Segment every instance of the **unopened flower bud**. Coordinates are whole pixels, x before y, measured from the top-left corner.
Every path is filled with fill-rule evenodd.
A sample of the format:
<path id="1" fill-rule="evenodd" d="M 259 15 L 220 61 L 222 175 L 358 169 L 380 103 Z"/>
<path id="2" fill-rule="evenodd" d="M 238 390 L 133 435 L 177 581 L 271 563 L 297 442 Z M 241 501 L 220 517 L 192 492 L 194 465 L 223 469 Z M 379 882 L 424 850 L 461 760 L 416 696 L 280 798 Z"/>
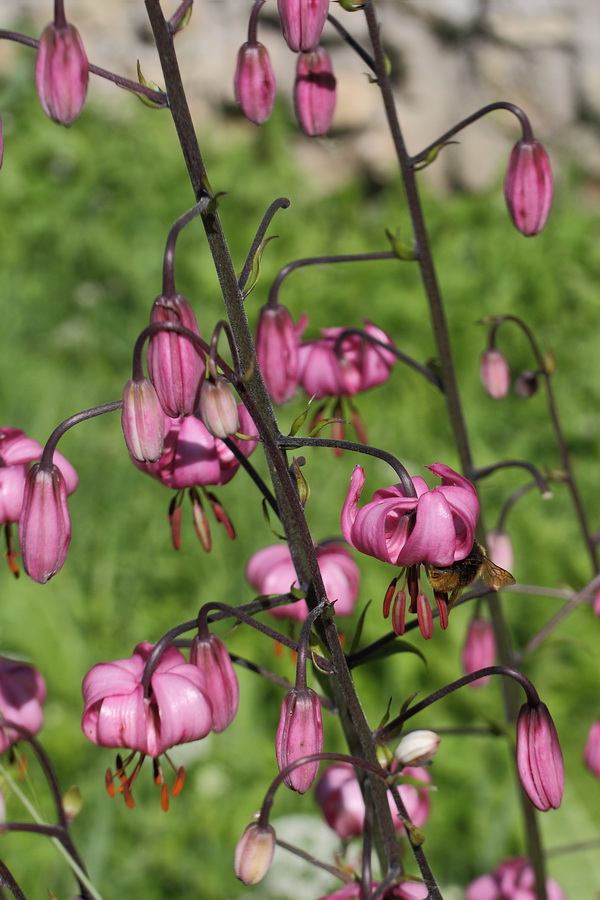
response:
<path id="1" fill-rule="evenodd" d="M 323 752 L 323 731 L 320 704 L 317 694 L 310 688 L 298 689 L 294 688 L 287 693 L 283 701 L 276 740 L 276 756 L 280 771 L 293 762 L 307 755 Z M 284 783 L 293 790 L 304 793 L 313 785 L 319 766 L 318 760 L 297 767 L 284 779 Z"/>
<path id="2" fill-rule="evenodd" d="M 527 399 L 535 394 L 538 388 L 538 378 L 537 373 L 528 370 L 524 370 L 516 379 L 514 385 L 514 389 L 516 394 L 524 399 Z"/>
<path id="3" fill-rule="evenodd" d="M 434 732 L 429 730 L 418 730 L 407 734 L 401 739 L 394 753 L 394 757 L 401 767 L 410 766 L 422 765 L 431 760 L 437 751 L 441 740 L 439 736 Z"/>
<path id="4" fill-rule="evenodd" d="M 89 75 L 89 66 L 87 56 L 80 36 L 76 28 L 68 22 L 61 26 L 51 22 L 45 29 L 40 39 L 36 63 L 36 88 L 40 102 L 45 114 L 54 121 L 69 127 L 81 113 L 85 100 Z"/>
<path id="5" fill-rule="evenodd" d="M 461 657 L 462 666 L 466 675 L 494 664 L 496 655 L 496 643 L 493 629 L 490 623 L 475 615 L 470 621 Z M 469 683 L 470 687 L 477 688 L 482 687 L 489 682 L 491 676 L 485 676 Z"/>
<path id="6" fill-rule="evenodd" d="M 540 232 L 546 223 L 552 202 L 553 192 L 553 182 L 549 158 L 541 143 L 537 139 L 527 140 L 520 139 L 514 147 L 511 153 L 504 186 L 505 197 L 510 216 L 517 229 L 526 236 L 533 236 Z"/>
<path id="7" fill-rule="evenodd" d="M 172 418 L 191 415 L 197 408 L 200 385 L 204 374 L 204 359 L 202 353 L 189 338 L 167 331 L 162 331 L 152 337 L 149 344 L 147 359 L 149 372 L 161 405 L 166 415 Z M 196 335 L 200 335 L 196 319 L 188 300 L 180 293 L 171 297 L 159 296 L 154 302 L 150 317 L 150 323 L 174 322 L 183 325 Z"/>
<path id="8" fill-rule="evenodd" d="M 535 704 L 525 703 L 521 708 L 517 722 L 517 732 L 516 753 L 518 773 L 524 789 L 534 806 L 542 811 L 560 807 L 564 789 L 564 767 L 562 753 L 556 729 L 546 704 L 539 702 Z"/>
<path id="9" fill-rule="evenodd" d="M 234 80 L 234 92 L 235 98 L 245 117 L 250 121 L 261 126 L 270 116 L 274 103 L 276 92 L 276 82 L 267 49 L 260 43 L 245 42 L 239 50 Z"/>
<path id="10" fill-rule="evenodd" d="M 498 566 L 505 569 L 510 572 L 513 568 L 514 560 L 513 548 L 511 539 L 505 531 L 491 530 L 486 534 L 487 549 L 489 558 Z"/>
<path id="11" fill-rule="evenodd" d="M 237 404 L 226 378 L 219 374 L 214 379 L 208 378 L 203 381 L 200 393 L 199 410 L 201 419 L 209 432 L 215 437 L 223 439 L 239 431 L 239 421 Z"/>
<path id="12" fill-rule="evenodd" d="M 281 404 L 292 398 L 296 389 L 299 371 L 298 334 L 290 314 L 285 306 L 278 304 L 274 306 L 266 305 L 260 310 L 256 336 L 256 353 L 262 376 L 270 396 L 276 404 Z"/>
<path id="13" fill-rule="evenodd" d="M 141 462 L 154 462 L 158 460 L 163 452 L 164 438 L 164 427 L 165 417 L 153 385 L 146 377 L 140 380 L 132 379 L 126 383 L 123 393 L 123 402 L 121 420 L 124 437 L 130 455 L 135 459 Z"/>
<path id="14" fill-rule="evenodd" d="M 239 684 L 229 654 L 223 641 L 216 634 L 210 633 L 205 638 L 195 637 L 192 643 L 190 653 L 190 663 L 200 669 L 205 679 L 205 692 L 211 704 L 213 713 L 213 720 L 212 731 L 221 732 L 232 722 L 237 712 L 239 699 Z"/>
<path id="15" fill-rule="evenodd" d="M 488 348 L 483 354 L 481 359 L 480 372 L 481 380 L 486 391 L 494 399 L 503 399 L 507 395 L 510 384 L 510 370 L 504 355 L 494 348 Z"/>
<path id="16" fill-rule="evenodd" d="M 59 571 L 65 560 L 71 536 L 71 527 L 67 504 L 67 488 L 64 479 L 56 464 L 48 468 L 42 467 L 41 463 L 36 463 L 30 470 L 27 476 L 19 525 L 19 538 L 25 571 L 36 581 L 44 583 Z"/>
<path id="17" fill-rule="evenodd" d="M 246 885 L 256 884 L 264 878 L 271 865 L 276 844 L 276 834 L 271 825 L 262 826 L 257 822 L 252 822 L 244 831 L 236 847 L 234 861 L 234 870 L 237 877 Z"/>
<path id="18" fill-rule="evenodd" d="M 600 779 L 600 721 L 596 721 L 591 725 L 583 755 L 584 762 L 586 766 L 596 777 Z"/>
<path id="19" fill-rule="evenodd" d="M 309 136 L 313 137 L 325 135 L 332 124 L 336 101 L 336 83 L 329 54 L 324 48 L 318 47 L 312 51 L 300 54 L 298 58 L 294 91 L 294 102 L 297 119 L 303 131 Z"/>
<path id="20" fill-rule="evenodd" d="M 329 0 L 278 0 L 278 9 L 284 38 L 290 48 L 294 52 L 313 50 L 319 43 L 329 9 Z"/>

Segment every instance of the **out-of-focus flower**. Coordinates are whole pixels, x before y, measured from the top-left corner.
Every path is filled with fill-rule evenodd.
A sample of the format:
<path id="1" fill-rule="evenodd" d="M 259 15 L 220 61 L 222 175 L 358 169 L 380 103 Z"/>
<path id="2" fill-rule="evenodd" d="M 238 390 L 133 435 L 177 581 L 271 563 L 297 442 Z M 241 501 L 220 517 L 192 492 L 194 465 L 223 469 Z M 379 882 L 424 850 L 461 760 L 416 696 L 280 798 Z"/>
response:
<path id="1" fill-rule="evenodd" d="M 313 50 L 318 44 L 327 18 L 329 7 L 329 0 L 278 0 L 278 9 L 284 38 L 290 48 L 293 52 Z"/>
<path id="2" fill-rule="evenodd" d="M 41 34 L 36 61 L 36 88 L 44 113 L 55 122 L 69 127 L 81 113 L 86 97 L 89 74 L 89 64 L 82 40 L 76 28 L 67 22 L 59 23 L 55 22 L 48 25 Z"/>
<path id="3" fill-rule="evenodd" d="M 153 384 L 146 378 L 131 379 L 126 383 L 123 393 L 123 402 L 121 420 L 124 437 L 130 455 L 136 460 L 142 462 L 156 462 L 163 453 L 165 417 Z"/>
<path id="4" fill-rule="evenodd" d="M 594 612 L 597 617 L 600 617 L 600 588 L 595 593 L 592 601 L 592 605 Z"/>
<path id="5" fill-rule="evenodd" d="M 271 865 L 276 845 L 276 834 L 271 825 L 262 826 L 259 822 L 252 822 L 244 831 L 236 847 L 234 861 L 234 870 L 237 877 L 246 885 L 252 885 L 261 881 L 267 873 Z"/>
<path id="6" fill-rule="evenodd" d="M 276 741 L 276 757 L 280 771 L 290 764 L 307 755 L 323 752 L 323 732 L 320 702 L 316 693 L 311 688 L 292 688 L 283 699 Z M 306 792 L 312 785 L 318 772 L 319 762 L 314 761 L 298 766 L 285 777 L 284 782 L 287 786 L 301 794 Z"/>
<path id="7" fill-rule="evenodd" d="M 516 750 L 517 768 L 522 785 L 534 806 L 543 811 L 560 807 L 564 789 L 564 769 L 562 753 L 556 729 L 546 704 L 539 702 L 534 705 L 526 702 L 521 708 L 517 722 L 517 735 Z"/>
<path id="8" fill-rule="evenodd" d="M 297 64 L 294 91 L 294 105 L 297 119 L 303 131 L 310 137 L 322 136 L 327 133 L 332 123 L 336 102 L 336 81 L 329 55 L 323 47 L 318 47 L 310 51 L 299 55 Z"/>
<path id="9" fill-rule="evenodd" d="M 315 797 L 322 810 L 327 823 L 342 840 L 362 835 L 364 824 L 365 806 L 359 784 L 352 766 L 347 763 L 340 763 L 327 767 L 315 789 Z M 429 790 L 409 784 L 400 784 L 398 788 L 409 817 L 416 827 L 421 827 L 428 818 L 430 807 Z M 400 774 L 417 779 L 421 782 L 430 783 L 430 776 L 426 769 L 419 767 L 404 767 Z M 396 830 L 403 833 L 404 827 L 398 817 L 393 797 L 389 794 L 389 803 Z"/>
<path id="10" fill-rule="evenodd" d="M 470 674 L 480 669 L 494 665 L 496 654 L 496 645 L 493 628 L 490 623 L 476 615 L 470 620 L 461 656 L 462 666 L 465 674 Z M 470 683 L 470 686 L 476 688 L 482 687 L 489 682 L 491 676 L 485 676 Z"/>
<path id="11" fill-rule="evenodd" d="M 64 563 L 71 537 L 71 526 L 67 503 L 67 487 L 60 469 L 54 464 L 48 467 L 36 462 L 27 475 L 22 508 L 19 520 L 19 538 L 24 568 L 28 575 L 34 580 L 43 584 L 59 571 Z"/>
<path id="12" fill-rule="evenodd" d="M 394 760 L 401 766 L 412 766 L 425 764 L 430 761 L 437 752 L 441 739 L 435 732 L 428 730 L 416 730 L 403 736 L 394 753 Z"/>
<path id="13" fill-rule="evenodd" d="M 542 230 L 548 218 L 553 196 L 553 182 L 549 158 L 541 143 L 537 139 L 527 140 L 522 139 L 515 144 L 510 157 L 504 185 L 504 191 L 509 214 L 517 229 L 526 236 L 534 236 Z"/>
<path id="14" fill-rule="evenodd" d="M 172 418 L 188 416 L 197 409 L 201 382 L 204 375 L 204 356 L 201 350 L 188 338 L 173 332 L 163 331 L 152 337 L 149 343 L 147 358 L 148 369 L 162 407 L 166 415 Z M 153 304 L 150 317 L 150 324 L 169 322 L 177 323 L 187 328 L 196 335 L 200 336 L 196 318 L 189 302 L 183 295 L 176 293 L 173 297 L 158 296 Z"/>
<path id="15" fill-rule="evenodd" d="M 205 637 L 196 636 L 192 642 L 190 653 L 190 663 L 199 668 L 204 678 L 205 684 L 205 693 L 211 702 L 213 720 L 212 727 L 213 732 L 222 732 L 233 720 L 237 712 L 239 700 L 239 684 L 229 654 L 223 641 L 216 634 L 210 633 Z"/>
<path id="16" fill-rule="evenodd" d="M 350 334 L 339 340 L 340 336 L 346 329 L 342 327 L 321 329 L 322 338 L 299 344 L 299 382 L 308 396 L 327 397 L 353 396 L 385 382 L 389 377 L 396 358 L 394 354 L 356 334 Z M 390 336 L 372 323 L 364 320 L 364 332 L 377 340 L 392 344 Z"/>
<path id="17" fill-rule="evenodd" d="M 591 724 L 583 756 L 584 762 L 588 769 L 598 778 L 600 778 L 600 720 Z"/>
<path id="18" fill-rule="evenodd" d="M 515 381 L 514 386 L 515 393 L 523 399 L 528 399 L 536 393 L 538 388 L 538 373 L 524 369 L 520 374 Z"/>
<path id="19" fill-rule="evenodd" d="M 357 465 L 352 474 L 350 486 L 341 514 L 341 526 L 344 536 L 350 545 L 366 554 L 398 566 L 427 565 L 445 567 L 468 556 L 473 546 L 475 528 L 479 513 L 479 503 L 476 491 L 470 481 L 447 466 L 439 463 L 427 467 L 442 480 L 442 484 L 431 489 L 421 477 L 412 478 L 418 497 L 407 497 L 401 483 L 376 491 L 371 501 L 359 510 L 358 503 L 366 477 L 363 468 Z"/>
<path id="20" fill-rule="evenodd" d="M 417 882 L 404 881 L 388 890 L 383 896 L 382 900 L 427 900 L 429 893 L 425 884 Z M 321 898 L 318 900 L 353 900 L 360 897 L 360 886 L 358 882 L 354 881 L 345 885 L 332 893 Z M 370 889 L 374 890 L 377 886 L 378 882 L 373 882 Z"/>
<path id="21" fill-rule="evenodd" d="M 199 414 L 208 431 L 215 437 L 223 439 L 233 435 L 239 428 L 239 420 L 237 403 L 231 391 L 228 380 L 223 376 L 218 374 L 214 377 L 205 378 L 200 391 Z"/>
<path id="22" fill-rule="evenodd" d="M 514 558 L 512 542 L 509 536 L 505 531 L 491 530 L 486 535 L 488 555 L 490 559 L 493 559 L 496 565 L 510 572 L 513 568 L 514 562 Z"/>
<path id="23" fill-rule="evenodd" d="M 297 385 L 299 370 L 299 328 L 303 327 L 304 321 L 296 327 L 287 308 L 279 303 L 273 306 L 267 304 L 260 309 L 256 335 L 256 352 L 263 379 L 270 396 L 276 404 L 282 404 L 293 397 Z"/>
<path id="24" fill-rule="evenodd" d="M 508 393 L 510 385 L 510 369 L 504 355 L 494 348 L 488 348 L 483 354 L 481 359 L 480 372 L 481 380 L 486 391 L 494 399 L 503 399 Z"/>
<path id="25" fill-rule="evenodd" d="M 2 122 L 2 118 L 0 116 L 0 169 L 3 163 L 4 147 L 3 126 Z"/>
<path id="26" fill-rule="evenodd" d="M 349 550 L 339 542 L 328 542 L 315 548 L 328 600 L 335 604 L 335 616 L 347 616 L 352 614 L 357 599 L 360 575 L 358 567 L 352 558 Z M 288 545 L 281 543 L 264 548 L 253 555 L 246 566 L 246 577 L 252 586 L 262 595 L 285 594 L 293 587 L 297 587 L 297 578 Z M 292 618 L 303 622 L 308 613 L 308 608 L 305 600 L 299 600 L 294 603 L 270 610 L 273 615 L 284 618 Z"/>
<path id="27" fill-rule="evenodd" d="M 35 734 L 41 729 L 43 722 L 42 705 L 46 696 L 46 685 L 40 672 L 32 666 L 16 660 L 0 657 L 0 713 L 3 720 L 11 721 Z M 19 732 L 4 727 L 0 720 L 0 753 L 4 752 L 11 744 L 22 738 Z"/>
<path id="28" fill-rule="evenodd" d="M 276 92 L 276 83 L 267 48 L 259 42 L 254 43 L 247 42 L 242 45 L 238 53 L 236 69 L 234 77 L 234 92 L 235 98 L 245 117 L 250 121 L 261 126 L 270 116 L 274 103 Z"/>
<path id="29" fill-rule="evenodd" d="M 464 900 L 536 900 L 537 896 L 534 872 L 528 860 L 524 857 L 514 857 L 501 862 L 492 873 L 481 876 L 471 883 L 467 888 Z M 546 881 L 546 891 L 548 900 L 566 900 L 564 893 L 556 881 L 549 877 Z"/>

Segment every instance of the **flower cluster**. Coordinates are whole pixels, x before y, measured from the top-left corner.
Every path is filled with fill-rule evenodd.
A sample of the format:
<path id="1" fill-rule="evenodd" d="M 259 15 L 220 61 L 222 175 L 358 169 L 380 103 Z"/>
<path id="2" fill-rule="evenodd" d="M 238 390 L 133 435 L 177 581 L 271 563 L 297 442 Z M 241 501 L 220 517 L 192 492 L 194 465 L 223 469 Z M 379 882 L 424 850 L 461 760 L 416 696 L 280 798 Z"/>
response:
<path id="1" fill-rule="evenodd" d="M 537 896 L 534 872 L 528 860 L 523 857 L 515 857 L 501 862 L 496 868 L 493 873 L 484 875 L 471 882 L 466 891 L 465 900 L 536 900 Z M 546 882 L 546 893 L 549 900 L 566 900 L 563 891 L 554 879 L 549 878 Z"/>

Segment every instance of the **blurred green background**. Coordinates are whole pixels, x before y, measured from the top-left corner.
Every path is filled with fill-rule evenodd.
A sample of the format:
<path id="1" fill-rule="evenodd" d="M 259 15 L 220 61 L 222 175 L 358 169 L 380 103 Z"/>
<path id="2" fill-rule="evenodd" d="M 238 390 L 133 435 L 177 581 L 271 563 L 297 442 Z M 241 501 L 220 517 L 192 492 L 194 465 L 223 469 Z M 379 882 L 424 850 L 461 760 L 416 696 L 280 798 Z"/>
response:
<path id="1" fill-rule="evenodd" d="M 235 523 L 239 537 L 232 543 L 215 524 L 213 553 L 203 554 L 185 508 L 181 551 L 172 550 L 167 520 L 169 492 L 130 465 L 116 414 L 85 423 L 68 433 L 60 447 L 80 472 L 80 488 L 70 501 L 73 537 L 66 566 L 44 587 L 2 571 L 1 653 L 22 655 L 40 667 L 49 687 L 42 741 L 54 760 L 64 790 L 76 782 L 83 794 L 83 808 L 73 827 L 75 840 L 103 897 L 166 897 L 311 899 L 333 886 L 327 875 L 314 882 L 280 849 L 272 875 L 256 889 L 243 889 L 232 873 L 233 848 L 276 770 L 273 745 L 282 691 L 242 670 L 240 713 L 228 731 L 172 754 L 189 770 L 185 788 L 165 815 L 147 765 L 134 786 L 135 810 L 104 793 L 104 771 L 115 763 L 113 752 L 90 745 L 80 731 L 82 677 L 95 662 L 128 656 L 140 640 L 154 641 L 173 624 L 191 618 L 207 599 L 241 604 L 253 598 L 243 574 L 248 555 L 271 542 L 256 493 L 241 474 L 218 494 Z M 115 95 L 115 106 L 128 110 L 113 117 L 90 104 L 70 131 L 45 120 L 34 93 L 30 59 L 0 85 L 6 150 L 0 188 L 3 333 L 1 425 L 17 427 L 43 442 L 58 422 L 81 409 L 118 398 L 130 373 L 132 346 L 160 289 L 164 242 L 171 223 L 193 202 L 168 114 L 148 111 L 128 95 Z M 501 403 L 488 399 L 479 381 L 479 358 L 487 339 L 482 317 L 506 313 L 523 316 L 557 364 L 555 390 L 593 529 L 600 516 L 598 321 L 600 219 L 594 190 L 563 159 L 551 222 L 534 241 L 515 232 L 506 215 L 500 181 L 487 195 L 432 196 L 425 171 L 422 186 L 476 463 L 483 466 L 505 458 L 528 458 L 544 471 L 560 466 L 542 392 L 526 402 L 513 394 Z M 253 320 L 279 267 L 299 256 L 387 249 L 383 228 L 408 234 L 407 215 L 398 182 L 382 184 L 365 175 L 331 193 L 313 171 L 300 171 L 288 149 L 292 123 L 281 107 L 262 131 L 233 117 L 219 134 L 206 129 L 203 146 L 212 187 L 224 193 L 219 209 L 238 269 L 264 210 L 276 196 L 290 196 L 291 208 L 276 217 L 259 285 L 246 303 Z M 447 898 L 460 898 L 467 882 L 523 848 L 516 792 L 503 741 L 494 738 L 447 736 L 431 770 L 435 784 L 425 850 Z M 566 757 L 567 784 L 563 808 L 539 818 L 548 849 L 598 837 L 600 785 L 582 766 L 581 755 L 590 721 L 600 718 L 598 646 L 600 627 L 590 607 L 582 607 L 523 666 L 554 714 Z M 390 332 L 402 350 L 425 362 L 435 355 L 427 310 L 414 264 L 388 262 L 306 268 L 287 279 L 280 296 L 296 316 L 308 312 L 310 338 L 327 325 L 359 326 L 365 316 Z M 395 452 L 416 475 L 430 462 L 458 465 L 441 396 L 411 370 L 397 366 L 388 384 L 358 400 L 371 442 Z M 552 501 L 530 491 L 509 516 L 517 582 L 579 588 L 592 576 L 566 491 L 557 484 Z M 376 727 L 391 697 L 394 710 L 414 692 L 432 690 L 460 675 L 459 654 L 470 612 L 462 606 L 428 644 L 412 634 L 428 663 L 409 653 L 355 672 L 369 720 Z M 41 838 L 7 835 L 0 850 L 28 897 L 71 896 L 74 884 L 53 847 Z M 218 284 L 200 226 L 195 222 L 180 237 L 177 254 L 178 287 L 192 302 L 205 337 L 221 314 Z M 312 490 L 307 512 L 316 540 L 339 534 L 339 514 L 355 459 L 308 451 L 305 472 Z M 494 683 L 483 689 L 458 692 L 412 723 L 416 727 L 474 726 L 502 720 L 501 689 Z M 288 839 L 317 843 L 320 855 L 336 847 L 311 797 L 280 792 L 274 811 Z M 600 897 L 600 854 L 591 850 L 552 856 L 548 865 L 570 899 Z M 561 600 L 510 593 L 503 600 L 516 645 L 524 645 L 561 605 Z M 387 631 L 379 609 L 392 572 L 384 564 L 365 558 L 359 611 L 371 599 L 364 641 Z M 293 679 L 293 660 L 240 628 L 229 639 L 231 649 Z M 482 482 L 480 492 L 488 527 L 493 527 L 505 497 L 528 479 L 512 468 Z M 506 328 L 498 342 L 516 375 L 534 361 L 517 329 Z M 367 460 L 367 493 L 394 480 L 385 465 Z M 283 432 L 304 406 L 300 397 L 279 412 Z M 326 718 L 327 748 L 344 748 L 336 721 Z M 34 773 L 38 802 L 50 814 L 46 791 Z M 19 819 L 25 814 L 10 800 L 9 817 Z M 260 449 L 252 459 L 264 474 Z"/>

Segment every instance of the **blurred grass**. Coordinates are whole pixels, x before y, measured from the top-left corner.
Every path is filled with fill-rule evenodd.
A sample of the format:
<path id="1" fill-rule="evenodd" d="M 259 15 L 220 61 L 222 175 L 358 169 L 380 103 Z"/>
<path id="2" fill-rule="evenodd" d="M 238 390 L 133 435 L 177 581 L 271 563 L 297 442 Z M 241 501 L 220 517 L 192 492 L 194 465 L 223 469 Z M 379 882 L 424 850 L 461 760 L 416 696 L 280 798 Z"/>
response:
<path id="1" fill-rule="evenodd" d="M 128 656 L 138 641 L 155 640 L 174 623 L 191 617 L 210 598 L 239 604 L 252 598 L 242 574 L 248 555 L 271 541 L 257 498 L 241 475 L 218 493 L 238 528 L 235 543 L 214 527 L 214 552 L 204 556 L 185 517 L 181 552 L 171 550 L 166 514 L 170 493 L 129 464 L 116 415 L 82 424 L 60 443 L 81 474 L 80 488 L 70 501 L 74 535 L 65 569 L 44 588 L 0 571 L 3 587 L 2 652 L 23 654 L 41 668 L 50 688 L 42 740 L 54 759 L 64 789 L 76 778 L 85 802 L 73 834 L 103 896 L 142 896 L 147 900 L 196 894 L 205 899 L 247 896 L 230 871 L 234 845 L 275 771 L 273 743 L 281 694 L 272 686 L 241 670 L 241 713 L 227 732 L 172 754 L 189 768 L 186 786 L 165 816 L 147 768 L 135 783 L 135 811 L 104 794 L 104 772 L 115 756 L 86 743 L 79 729 L 81 678 L 96 661 Z M 29 68 L 23 67 L 0 86 L 6 157 L 0 174 L 4 353 L 0 356 L 2 424 L 18 427 L 43 442 L 57 422 L 80 409 L 117 398 L 130 371 L 132 346 L 160 289 L 163 245 L 171 222 L 193 202 L 167 114 L 147 112 L 123 95 L 114 102 L 132 106 L 130 121 L 114 120 L 90 106 L 70 131 L 46 121 L 34 97 Z M 543 470 L 559 466 L 542 396 L 493 402 L 484 394 L 477 374 L 486 336 L 480 318 L 503 313 L 522 315 L 557 361 L 556 390 L 593 529 L 598 525 L 600 476 L 598 464 L 600 383 L 596 372 L 600 217 L 583 203 L 587 186 L 567 165 L 548 227 L 535 241 L 524 240 L 508 222 L 499 188 L 484 196 L 429 196 L 424 172 L 425 202 L 450 324 L 475 460 L 483 466 L 505 457 L 530 459 Z M 264 254 L 262 281 L 247 302 L 253 318 L 280 266 L 301 255 L 387 249 L 382 230 L 407 222 L 398 184 L 378 185 L 361 178 L 329 194 L 311 173 L 300 171 L 289 148 L 290 125 L 282 109 L 262 132 L 232 120 L 226 141 L 208 133 L 204 149 L 211 183 L 220 192 L 222 221 L 239 268 L 265 207 L 279 194 L 291 196 L 291 210 L 279 213 L 271 231 L 280 235 Z M 430 860 L 442 886 L 463 885 L 522 847 L 518 811 L 504 746 L 498 739 L 446 737 L 432 771 L 436 785 L 426 843 Z M 579 760 L 590 721 L 598 716 L 598 624 L 589 608 L 582 608 L 524 666 L 555 716 L 567 758 L 567 789 L 563 808 L 542 818 L 549 847 L 597 835 L 598 785 Z M 280 297 L 295 313 L 310 313 L 309 337 L 330 325 L 358 326 L 366 316 L 390 332 L 403 350 L 425 363 L 435 353 L 416 269 L 406 262 L 313 267 L 298 271 L 285 282 Z M 371 441 L 397 453 L 415 475 L 429 462 L 457 463 L 445 409 L 435 390 L 399 365 L 389 383 L 358 400 Z M 591 576 L 565 489 L 557 486 L 551 502 L 531 493 L 510 514 L 517 581 L 579 587 Z M 427 668 L 413 655 L 399 656 L 355 673 L 367 714 L 375 727 L 392 696 L 394 710 L 413 692 L 432 690 L 459 675 L 458 656 L 469 614 L 465 607 L 453 613 L 450 629 L 426 644 Z M 72 883 L 49 843 L 13 834 L 3 838 L 2 853 L 29 897 L 70 895 Z M 218 284 L 198 223 L 180 238 L 177 260 L 178 287 L 194 303 L 203 335 L 221 315 Z M 355 460 L 306 451 L 312 493 L 307 512 L 317 540 L 339 532 L 339 512 Z M 443 727 L 501 721 L 501 689 L 496 683 L 483 690 L 456 693 L 413 725 Z M 570 897 L 592 897 L 600 881 L 598 853 L 553 857 L 550 869 Z M 560 605 L 558 601 L 510 594 L 504 601 L 515 641 L 522 646 Z M 372 598 L 365 639 L 383 633 L 379 604 L 392 573 L 381 563 L 363 558 L 361 605 Z M 479 485 L 488 525 L 493 525 L 505 497 L 527 478 L 517 470 L 506 470 Z M 239 629 L 231 638 L 231 648 L 292 678 L 293 662 Z M 499 343 L 517 372 L 533 365 L 528 349 L 515 329 L 505 328 Z M 312 799 L 280 794 L 276 814 L 317 814 Z M 390 482 L 390 472 L 380 463 L 367 461 L 367 492 Z M 305 896 L 297 881 L 271 894 L 268 880 L 254 895 L 281 900 Z M 303 407 L 300 397 L 280 412 L 283 431 Z M 328 746 L 343 748 L 336 722 L 327 717 Z"/>

